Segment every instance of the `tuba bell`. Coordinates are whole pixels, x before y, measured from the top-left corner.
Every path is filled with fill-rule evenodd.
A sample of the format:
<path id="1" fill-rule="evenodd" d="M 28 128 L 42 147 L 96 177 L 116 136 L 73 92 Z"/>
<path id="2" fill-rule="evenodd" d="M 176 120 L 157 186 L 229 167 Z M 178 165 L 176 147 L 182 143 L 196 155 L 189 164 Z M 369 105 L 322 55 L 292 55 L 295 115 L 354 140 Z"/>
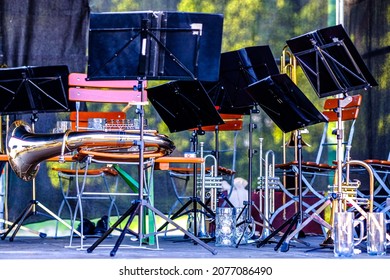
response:
<path id="1" fill-rule="evenodd" d="M 94 149 L 107 152 L 116 153 L 125 153 L 129 155 L 129 159 L 137 159 L 139 156 L 138 144 L 140 140 L 140 134 L 135 132 L 126 132 L 122 131 L 118 132 L 93 131 L 81 132 L 68 130 L 64 133 L 44 134 L 35 134 L 27 123 L 21 120 L 18 120 L 11 124 L 7 134 L 6 143 L 6 148 L 9 162 L 11 167 L 18 177 L 26 181 L 31 180 L 36 177 L 41 162 L 50 158 L 74 151 L 81 148 Z M 144 144 L 144 157 L 159 157 L 171 154 L 175 148 L 174 144 L 167 136 L 159 134 L 156 132 L 145 132 L 143 136 Z"/>

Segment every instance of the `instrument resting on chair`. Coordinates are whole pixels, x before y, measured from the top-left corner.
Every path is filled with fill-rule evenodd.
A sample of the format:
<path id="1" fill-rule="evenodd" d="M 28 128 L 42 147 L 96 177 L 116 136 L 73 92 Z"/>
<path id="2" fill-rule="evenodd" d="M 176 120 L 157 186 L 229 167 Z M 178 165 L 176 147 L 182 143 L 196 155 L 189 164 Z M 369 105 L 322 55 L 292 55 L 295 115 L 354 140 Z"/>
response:
<path id="1" fill-rule="evenodd" d="M 111 132 L 99 131 L 77 132 L 69 130 L 64 133 L 46 134 L 35 134 L 27 123 L 21 120 L 17 120 L 11 125 L 8 133 L 6 142 L 8 158 L 11 167 L 18 177 L 26 181 L 31 180 L 36 177 L 41 162 L 55 156 L 63 155 L 81 148 L 100 151 L 104 150 L 107 153 L 127 153 L 130 159 L 138 159 L 139 155 L 138 144 L 140 140 L 140 134 L 135 132 Z M 144 157 L 160 157 L 171 154 L 175 148 L 174 144 L 167 136 L 156 133 L 150 133 L 148 132 L 143 134 L 144 148 Z"/>

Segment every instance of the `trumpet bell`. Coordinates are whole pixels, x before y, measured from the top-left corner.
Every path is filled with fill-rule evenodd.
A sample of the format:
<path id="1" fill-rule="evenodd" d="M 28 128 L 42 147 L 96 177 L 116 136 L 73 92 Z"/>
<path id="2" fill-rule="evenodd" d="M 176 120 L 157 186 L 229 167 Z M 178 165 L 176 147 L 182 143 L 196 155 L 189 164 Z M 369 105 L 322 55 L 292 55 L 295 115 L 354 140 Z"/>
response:
<path id="1" fill-rule="evenodd" d="M 290 139 L 285 144 L 286 147 L 296 147 L 298 143 L 297 144 L 297 139 L 295 131 L 294 133 L 293 131 L 290 135 Z M 303 142 L 301 143 L 303 147 L 311 147 L 311 145 L 304 141 L 303 137 L 301 140 Z"/>

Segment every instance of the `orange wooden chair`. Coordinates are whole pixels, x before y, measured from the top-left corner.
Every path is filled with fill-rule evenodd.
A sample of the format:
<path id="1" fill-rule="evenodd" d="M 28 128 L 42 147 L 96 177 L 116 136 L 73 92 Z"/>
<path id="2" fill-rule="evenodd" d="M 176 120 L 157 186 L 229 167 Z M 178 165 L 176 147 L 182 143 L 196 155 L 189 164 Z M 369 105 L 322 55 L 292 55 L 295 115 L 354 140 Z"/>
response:
<path id="1" fill-rule="evenodd" d="M 88 121 L 92 119 L 103 119 L 109 122 L 123 124 L 126 120 L 126 115 L 125 111 L 129 106 L 141 104 L 141 93 L 137 90 L 139 85 L 137 81 L 119 81 L 115 80 L 111 81 L 88 81 L 85 73 L 71 73 L 69 76 L 69 100 L 76 102 L 76 111 L 70 112 L 70 120 L 72 124 L 72 130 L 86 133 L 94 129 L 88 126 Z M 60 184 L 63 195 L 63 200 L 58 211 L 60 215 L 66 204 L 72 218 L 72 227 L 74 227 L 78 213 L 80 213 L 80 224 L 84 224 L 84 216 L 82 204 L 82 200 L 91 200 L 110 199 L 107 216 L 111 217 L 111 212 L 114 208 L 119 217 L 119 210 L 115 202 L 116 196 L 123 195 L 121 196 L 138 195 L 130 192 L 126 193 L 118 192 L 118 171 L 111 165 L 106 163 L 94 168 L 90 167 L 91 161 L 84 157 L 82 159 L 75 157 L 75 166 L 70 168 L 54 167 L 53 170 L 57 171 L 60 179 Z M 110 112 L 80 111 L 80 102 L 111 103 L 126 104 L 124 111 Z M 74 180 L 77 189 L 71 193 L 69 183 L 67 189 L 63 183 L 64 179 L 70 181 Z M 70 204 L 71 199 L 76 201 L 76 207 L 73 212 Z M 93 178 L 101 181 L 93 181 L 102 183 L 88 184 L 89 180 Z M 113 178 L 112 186 L 108 183 L 108 178 Z M 80 229 L 82 235 L 85 236 L 82 225 Z M 70 247 L 72 243 L 73 232 L 71 232 Z M 83 238 L 81 238 L 81 247 L 83 247 Z M 146 95 L 144 97 L 146 101 Z"/>

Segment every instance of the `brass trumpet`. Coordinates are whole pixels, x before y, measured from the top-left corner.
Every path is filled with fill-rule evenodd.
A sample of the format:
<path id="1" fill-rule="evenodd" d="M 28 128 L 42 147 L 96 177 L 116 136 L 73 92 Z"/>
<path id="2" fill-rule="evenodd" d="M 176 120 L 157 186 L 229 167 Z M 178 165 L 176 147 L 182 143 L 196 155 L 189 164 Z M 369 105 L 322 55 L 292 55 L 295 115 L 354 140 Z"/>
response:
<path id="1" fill-rule="evenodd" d="M 201 165 L 201 172 L 198 184 L 202 185 L 201 186 L 201 200 L 205 206 L 206 204 L 206 200 L 209 199 L 210 203 L 209 207 L 211 212 L 215 213 L 217 206 L 217 194 L 218 190 L 222 189 L 222 177 L 218 175 L 218 167 L 216 157 L 211 154 L 204 156 L 204 142 L 200 142 L 200 157 L 204 159 L 204 161 Z M 199 235 L 204 237 L 209 235 L 206 228 L 206 209 L 202 209 L 200 221 L 200 226 Z M 207 159 L 211 159 L 214 165 L 211 165 L 210 174 L 206 174 L 206 165 Z"/>
<path id="2" fill-rule="evenodd" d="M 271 225 L 270 220 L 272 215 L 275 211 L 275 190 L 279 188 L 280 181 L 278 177 L 275 176 L 275 156 L 273 150 L 269 150 L 265 153 L 264 168 L 264 176 L 262 167 L 263 163 L 263 159 L 262 138 L 260 138 L 260 153 L 259 157 L 260 161 L 260 175 L 258 178 L 259 202 L 259 212 L 262 213 L 263 223 L 263 227 L 262 232 L 260 236 L 260 240 L 266 239 L 271 233 Z M 271 156 L 271 163 L 268 161 Z"/>
<path id="3" fill-rule="evenodd" d="M 18 177 L 26 181 L 31 180 L 36 177 L 41 162 L 55 156 L 60 156 L 65 153 L 72 152 L 80 148 L 85 148 L 114 153 L 128 153 L 130 159 L 136 160 L 139 156 L 138 144 L 140 141 L 140 134 L 135 132 L 110 132 L 100 131 L 76 132 L 69 130 L 64 133 L 44 134 L 35 134 L 27 123 L 21 120 L 17 120 L 10 126 L 6 141 L 6 148 L 9 162 L 11 167 Z M 146 132 L 143 136 L 145 150 L 144 157 L 158 157 L 168 155 L 175 149 L 174 143 L 165 135 L 150 132 Z"/>

